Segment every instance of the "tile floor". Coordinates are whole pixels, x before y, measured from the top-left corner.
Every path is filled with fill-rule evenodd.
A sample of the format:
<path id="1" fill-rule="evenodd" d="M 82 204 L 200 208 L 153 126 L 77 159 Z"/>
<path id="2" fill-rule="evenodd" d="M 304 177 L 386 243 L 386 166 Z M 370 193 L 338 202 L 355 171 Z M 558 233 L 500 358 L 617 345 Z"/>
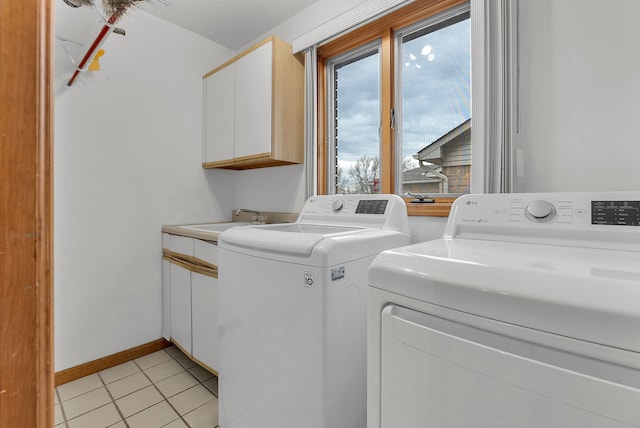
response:
<path id="1" fill-rule="evenodd" d="M 55 397 L 55 428 L 185 428 L 213 428 L 218 426 L 217 378 L 184 355 L 177 347 L 173 346 L 165 349 L 57 387 Z"/>

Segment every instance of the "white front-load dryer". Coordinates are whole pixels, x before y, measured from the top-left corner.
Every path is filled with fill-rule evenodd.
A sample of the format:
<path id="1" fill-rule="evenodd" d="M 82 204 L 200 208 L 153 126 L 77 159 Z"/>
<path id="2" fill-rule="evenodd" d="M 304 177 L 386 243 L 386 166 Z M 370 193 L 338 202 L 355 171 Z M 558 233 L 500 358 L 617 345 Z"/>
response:
<path id="1" fill-rule="evenodd" d="M 220 352 L 219 393 L 220 427 L 225 428 L 366 428 L 366 321 L 368 266 L 375 256 L 386 249 L 407 245 L 410 241 L 405 202 L 395 195 L 340 195 L 312 197 L 308 199 L 296 223 L 235 228 L 221 234 L 219 241 L 219 334 Z"/>
<path id="2" fill-rule="evenodd" d="M 381 253 L 370 267 L 368 358 L 368 428 L 454 427 L 459 428 L 612 428 L 640 427 L 640 192 L 581 193 L 470 195 L 459 198 L 455 203 L 443 238 Z"/>

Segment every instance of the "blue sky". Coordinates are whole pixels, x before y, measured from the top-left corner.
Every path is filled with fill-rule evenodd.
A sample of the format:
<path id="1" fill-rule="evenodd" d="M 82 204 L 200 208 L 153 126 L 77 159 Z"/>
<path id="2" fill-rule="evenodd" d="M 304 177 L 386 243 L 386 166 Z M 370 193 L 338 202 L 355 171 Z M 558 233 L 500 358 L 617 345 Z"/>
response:
<path id="1" fill-rule="evenodd" d="M 402 107 L 403 153 L 405 157 L 413 155 L 470 117 L 471 96 L 470 79 L 470 19 L 460 22 L 404 43 L 401 68 L 403 75 Z M 356 161 L 363 154 L 378 155 L 378 144 L 379 106 L 378 102 L 379 72 L 378 56 L 377 54 L 340 68 L 338 85 L 339 159 L 346 164 Z"/>

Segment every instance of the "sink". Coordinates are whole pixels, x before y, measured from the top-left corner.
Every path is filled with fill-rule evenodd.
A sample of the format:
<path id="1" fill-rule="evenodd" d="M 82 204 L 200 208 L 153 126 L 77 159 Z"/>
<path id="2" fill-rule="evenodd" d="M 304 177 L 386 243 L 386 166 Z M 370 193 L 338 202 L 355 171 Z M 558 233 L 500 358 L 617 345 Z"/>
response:
<path id="1" fill-rule="evenodd" d="M 190 225 L 178 226 L 179 228 L 184 229 L 205 232 L 216 232 L 220 233 L 230 228 L 238 226 L 244 226 L 249 225 L 252 223 L 244 222 L 228 222 L 224 223 L 210 223 L 204 224 Z"/>

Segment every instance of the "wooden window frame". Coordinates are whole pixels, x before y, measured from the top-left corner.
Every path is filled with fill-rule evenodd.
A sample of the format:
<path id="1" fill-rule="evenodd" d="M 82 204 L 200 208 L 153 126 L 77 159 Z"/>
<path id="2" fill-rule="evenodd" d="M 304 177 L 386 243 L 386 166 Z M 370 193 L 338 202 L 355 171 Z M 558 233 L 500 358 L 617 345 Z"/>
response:
<path id="1" fill-rule="evenodd" d="M 382 173 L 381 180 L 381 193 L 395 193 L 395 149 L 394 132 L 391 126 L 391 111 L 394 107 L 395 94 L 392 82 L 395 82 L 394 69 L 394 35 L 396 31 L 467 2 L 467 0 L 416 0 L 416 1 L 381 18 L 358 28 L 317 48 L 318 66 L 318 105 L 317 174 L 318 194 L 327 194 L 327 168 L 328 164 L 327 141 L 327 105 L 326 94 L 327 86 L 326 77 L 328 60 L 336 56 L 376 40 L 381 40 L 380 54 L 381 60 L 381 159 L 380 164 Z M 415 204 L 406 199 L 408 215 L 413 216 L 431 216 L 448 217 L 451 205 L 456 198 L 436 198 L 434 203 Z"/>

